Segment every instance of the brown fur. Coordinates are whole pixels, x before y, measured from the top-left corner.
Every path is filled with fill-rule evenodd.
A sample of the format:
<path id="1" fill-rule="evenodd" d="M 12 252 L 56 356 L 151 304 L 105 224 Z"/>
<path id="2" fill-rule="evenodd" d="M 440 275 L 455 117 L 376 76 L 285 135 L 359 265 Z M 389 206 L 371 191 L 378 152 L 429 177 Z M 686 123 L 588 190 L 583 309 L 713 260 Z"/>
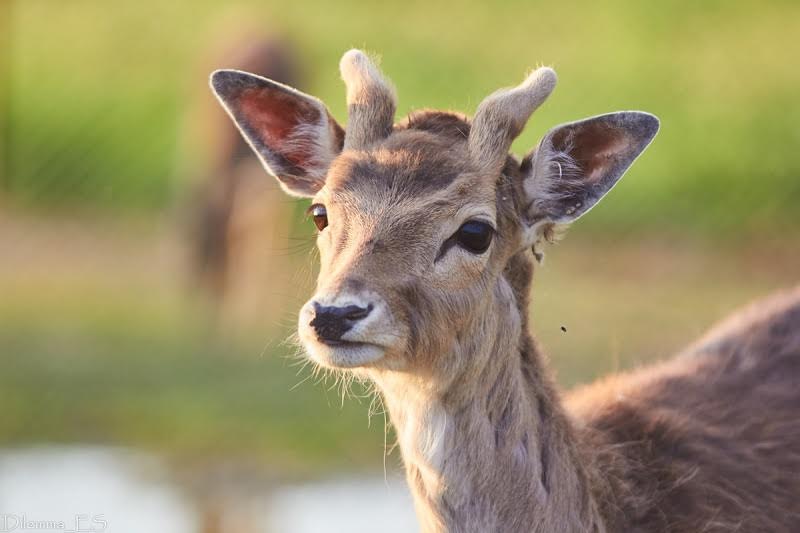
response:
<path id="1" fill-rule="evenodd" d="M 300 310 L 299 335 L 310 356 L 320 365 L 342 368 L 377 384 L 394 424 L 421 525 L 425 532 L 800 531 L 800 513 L 792 507 L 800 494 L 800 421 L 796 415 L 800 409 L 800 288 L 741 316 L 679 357 L 648 370 L 617 376 L 562 400 L 529 328 L 530 287 L 535 263 L 530 247 L 551 234 L 553 226 L 576 219 L 607 193 L 656 133 L 658 119 L 640 112 L 614 113 L 554 128 L 524 163 L 507 154 L 508 145 L 555 82 L 555 74 L 533 73 L 520 87 L 491 95 L 472 123 L 457 114 L 430 111 L 415 113 L 386 133 L 359 126 L 357 132 L 374 132 L 369 139 L 339 153 L 315 188 L 313 203 L 326 209 L 328 225 L 318 235 L 321 265 L 316 295 Z M 323 338 L 312 326 L 318 307 L 367 310 L 335 343 Z M 487 250 L 475 253 L 452 243 L 461 224 L 477 220 L 490 224 L 495 236 Z M 225 106 L 238 108 L 236 86 L 271 83 L 228 72 L 212 79 Z M 375 110 L 361 110 L 358 121 L 374 112 L 386 119 L 383 87 Z M 247 115 L 234 115 L 246 136 L 253 131 Z M 347 82 L 360 89 L 367 86 L 359 79 Z M 575 165 L 565 177 L 562 161 Z M 370 82 L 378 78 L 367 68 Z"/>
<path id="2" fill-rule="evenodd" d="M 800 530 L 800 511 L 795 503 L 800 492 L 800 477 L 795 474 L 800 466 L 800 397 L 797 386 L 800 369 L 800 287 L 754 305 L 738 313 L 676 359 L 625 376 L 617 376 L 574 393 L 568 404 L 582 427 L 580 435 L 588 461 L 595 465 L 598 500 L 603 503 L 609 526 L 623 531 L 710 531 L 775 532 Z"/>

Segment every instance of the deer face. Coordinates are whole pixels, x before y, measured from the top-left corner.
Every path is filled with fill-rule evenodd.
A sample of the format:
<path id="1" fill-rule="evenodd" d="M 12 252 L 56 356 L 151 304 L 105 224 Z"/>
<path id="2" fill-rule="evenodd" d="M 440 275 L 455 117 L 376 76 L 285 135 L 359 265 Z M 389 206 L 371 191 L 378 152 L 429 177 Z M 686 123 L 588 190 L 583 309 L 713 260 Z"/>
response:
<path id="1" fill-rule="evenodd" d="M 212 87 L 268 170 L 290 194 L 312 198 L 308 213 L 317 228 L 321 265 L 316 293 L 301 309 L 298 326 L 300 338 L 312 358 L 322 365 L 337 367 L 374 367 L 422 372 L 440 364 L 465 332 L 481 329 L 476 317 L 486 314 L 493 302 L 515 298 L 505 277 L 511 258 L 537 244 L 554 225 L 567 224 L 583 214 L 610 189 L 657 132 L 658 123 L 654 116 L 636 112 L 615 113 L 557 127 L 545 136 L 535 151 L 520 163 L 507 153 L 512 140 L 519 134 L 531 113 L 542 103 L 555 86 L 555 73 L 545 68 L 533 72 L 520 86 L 493 94 L 481 104 L 472 122 L 456 114 L 420 111 L 394 126 L 395 99 L 393 91 L 365 55 L 351 50 L 342 58 L 341 71 L 348 87 L 349 121 L 346 134 L 319 100 L 272 81 L 237 71 L 216 71 L 212 77 Z"/>
<path id="2" fill-rule="evenodd" d="M 347 150 L 333 161 L 323 186 L 313 198 L 310 212 L 319 230 L 317 240 L 322 264 L 316 293 L 302 309 L 299 322 L 300 337 L 311 355 L 319 362 L 338 366 L 357 366 L 377 362 L 397 369 L 430 353 L 445 353 L 466 316 L 486 295 L 507 251 L 500 236 L 514 232 L 498 219 L 495 186 L 468 163 L 466 144 L 414 128 L 394 132 L 388 139 L 365 151 Z M 426 119 L 461 126 L 464 122 L 456 117 L 432 115 Z"/>

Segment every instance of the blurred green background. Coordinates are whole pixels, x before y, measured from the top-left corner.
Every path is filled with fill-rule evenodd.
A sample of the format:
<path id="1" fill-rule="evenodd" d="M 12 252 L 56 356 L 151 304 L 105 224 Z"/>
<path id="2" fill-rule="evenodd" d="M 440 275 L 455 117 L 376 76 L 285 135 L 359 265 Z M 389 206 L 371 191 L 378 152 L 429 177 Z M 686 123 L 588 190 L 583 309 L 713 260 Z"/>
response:
<path id="1" fill-rule="evenodd" d="M 169 207 L 181 189 L 174 179 L 176 155 L 186 103 L 204 97 L 208 63 L 222 34 L 256 30 L 280 32 L 296 46 L 308 78 L 306 85 L 343 119 L 344 101 L 336 65 L 342 52 L 355 45 L 379 53 L 400 94 L 399 113 L 426 106 L 472 111 L 483 96 L 500 86 L 517 82 L 527 69 L 541 63 L 556 67 L 561 83 L 552 100 L 540 111 L 515 147 L 526 152 L 552 124 L 610 110 L 644 108 L 664 118 L 659 140 L 635 169 L 636 184 L 627 183 L 614 194 L 616 203 L 595 214 L 592 227 L 628 228 L 635 219 L 638 227 L 739 235 L 798 225 L 794 202 L 800 192 L 798 157 L 800 108 L 796 103 L 800 72 L 796 67 L 800 21 L 798 3 L 730 1 L 641 3 L 622 0 L 607 2 L 512 2 L 453 5 L 413 1 L 398 5 L 339 2 L 334 10 L 323 2 L 244 3 L 196 2 L 5 2 L 7 80 L 3 103 L 9 154 L 3 186 L 11 201 L 26 206 L 52 204 L 120 210 L 157 210 Z"/>
<path id="2" fill-rule="evenodd" d="M 215 178 L 215 136 L 223 124 L 207 87 L 208 72 L 226 65 L 226 54 L 251 38 L 271 38 L 292 52 L 303 88 L 324 100 L 341 123 L 345 120 L 344 91 L 336 69 L 342 52 L 355 46 L 377 53 L 399 92 L 399 116 L 424 106 L 472 112 L 485 94 L 516 82 L 538 63 L 555 67 L 560 85 L 513 147 L 524 154 L 554 124 L 619 109 L 643 109 L 661 117 L 662 133 L 611 195 L 573 228 L 564 243 L 552 248 L 535 284 L 534 324 L 564 386 L 586 381 L 603 372 L 670 355 L 734 307 L 800 278 L 800 68 L 800 3 L 795 1 L 553 2 L 514 1 L 477 3 L 312 1 L 278 2 L 142 1 L 136 2 L 0 0 L 0 169 L 0 447 L 44 443 L 100 443 L 144 449 L 197 465 L 239 457 L 279 476 L 313 476 L 320 472 L 382 469 L 385 421 L 379 412 L 368 425 L 369 398 L 343 400 L 333 380 L 318 384 L 287 342 L 298 306 L 310 292 L 314 277 L 313 230 L 301 214 L 305 203 L 284 198 L 268 176 L 251 181 L 233 204 L 237 222 L 226 230 L 234 248 L 224 283 L 209 288 L 195 274 L 191 222 Z"/>

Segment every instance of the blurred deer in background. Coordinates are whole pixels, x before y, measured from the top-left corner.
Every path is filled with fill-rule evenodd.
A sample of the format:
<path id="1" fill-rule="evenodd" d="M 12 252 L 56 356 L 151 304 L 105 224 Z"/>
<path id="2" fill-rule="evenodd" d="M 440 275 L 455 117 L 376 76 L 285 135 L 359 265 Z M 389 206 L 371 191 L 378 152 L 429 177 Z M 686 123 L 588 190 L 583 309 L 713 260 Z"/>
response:
<path id="1" fill-rule="evenodd" d="M 204 175 L 192 200 L 191 226 L 192 268 L 201 290 L 209 296 L 213 306 L 233 322 L 251 322 L 268 311 L 262 309 L 265 296 L 263 290 L 270 282 L 271 260 L 277 250 L 285 250 L 288 246 L 288 205 L 263 181 L 263 171 L 256 157 L 236 128 L 215 105 L 202 114 L 205 123 L 200 126 L 208 133 L 203 142 L 206 153 L 202 154 L 206 162 L 204 168 L 194 171 Z M 300 84 L 299 62 L 290 43 L 284 38 L 263 35 L 257 38 L 241 38 L 227 48 L 218 61 L 235 68 L 247 70 L 283 83 L 295 85 Z"/>
<path id="2" fill-rule="evenodd" d="M 319 100 L 273 81 L 239 71 L 215 71 L 212 88 L 268 169 L 291 195 L 313 198 L 309 211 L 318 229 L 321 268 L 316 292 L 299 313 L 299 337 L 314 362 L 373 381 L 382 394 L 398 436 L 407 476 L 425 532 L 599 532 L 800 531 L 800 289 L 781 295 L 732 319 L 682 356 L 649 369 L 616 376 L 579 392 L 563 403 L 528 327 L 531 278 L 542 248 L 562 228 L 584 214 L 606 194 L 656 135 L 660 122 L 652 115 L 636 111 L 606 114 L 554 127 L 522 161 L 508 154 L 511 143 L 556 85 L 556 74 L 549 68 L 536 69 L 520 86 L 496 92 L 481 103 L 473 119 L 447 112 L 418 111 L 394 125 L 395 94 L 373 63 L 362 52 L 350 51 L 342 58 L 341 71 L 348 90 L 349 121 L 345 132 Z"/>

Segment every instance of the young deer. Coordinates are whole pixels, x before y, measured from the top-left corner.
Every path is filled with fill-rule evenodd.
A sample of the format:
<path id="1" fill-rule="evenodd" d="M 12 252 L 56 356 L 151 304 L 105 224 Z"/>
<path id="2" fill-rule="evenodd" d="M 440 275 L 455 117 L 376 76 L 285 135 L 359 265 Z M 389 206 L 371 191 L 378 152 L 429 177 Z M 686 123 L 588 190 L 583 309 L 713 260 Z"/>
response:
<path id="1" fill-rule="evenodd" d="M 658 119 L 643 112 L 618 112 L 558 126 L 522 162 L 507 154 L 512 141 L 553 89 L 557 79 L 551 68 L 536 69 L 520 86 L 494 93 L 481 103 L 472 122 L 458 113 L 417 111 L 395 126 L 395 92 L 363 53 L 350 50 L 340 64 L 347 91 L 349 121 L 346 132 L 318 100 L 286 86 L 243 72 L 224 70 L 212 74 L 213 89 L 267 169 L 291 195 L 314 198 L 310 211 L 318 230 L 321 267 L 316 295 L 299 312 L 299 335 L 312 360 L 323 366 L 344 369 L 378 384 L 397 434 L 419 518 L 427 532 L 720 531 L 800 531 L 800 327 L 800 290 L 740 316 L 738 325 L 724 327 L 681 357 L 652 369 L 615 377 L 575 395 L 565 408 L 528 329 L 529 288 L 539 247 L 560 227 L 580 217 L 608 192 L 658 132 Z"/>

